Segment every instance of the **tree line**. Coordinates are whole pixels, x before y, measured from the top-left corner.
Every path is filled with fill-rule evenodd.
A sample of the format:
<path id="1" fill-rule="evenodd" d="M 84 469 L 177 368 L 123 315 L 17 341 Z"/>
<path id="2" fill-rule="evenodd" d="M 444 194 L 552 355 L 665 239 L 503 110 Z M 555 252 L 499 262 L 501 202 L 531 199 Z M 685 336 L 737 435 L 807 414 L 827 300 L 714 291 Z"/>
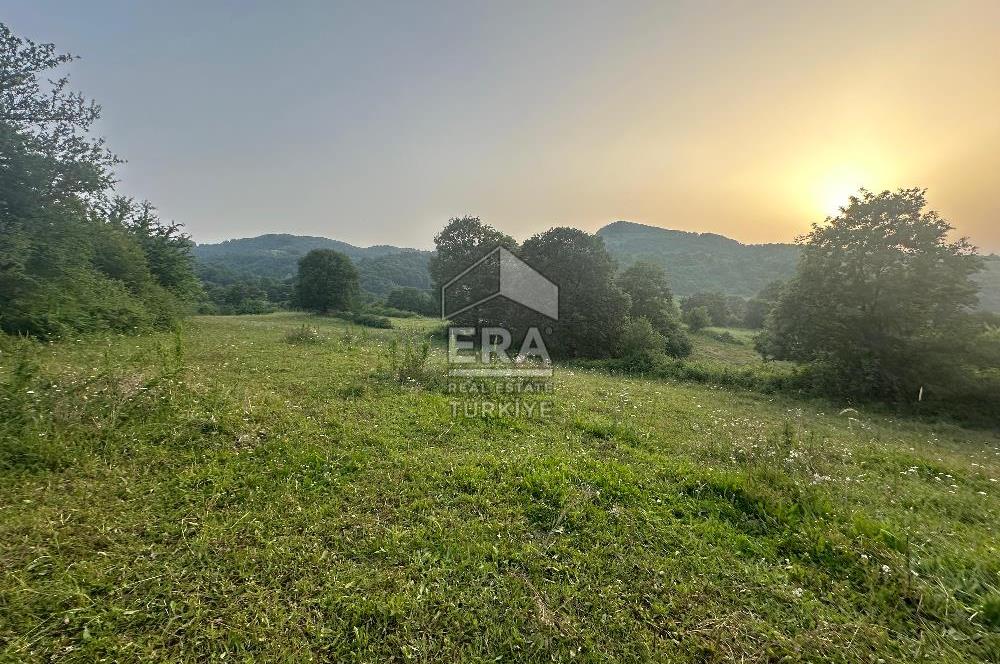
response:
<path id="1" fill-rule="evenodd" d="M 927 210 L 924 190 L 905 189 L 894 192 L 862 192 L 851 198 L 838 216 L 816 225 L 800 242 L 802 250 L 795 275 L 787 282 L 772 282 L 751 300 L 714 293 L 696 294 L 675 302 L 662 267 L 640 261 L 620 271 L 599 237 L 574 228 L 552 228 L 521 243 L 475 217 L 453 218 L 434 239 L 436 250 L 430 264 L 434 292 L 411 291 L 394 293 L 390 300 L 395 307 L 426 313 L 438 311 L 440 288 L 501 245 L 559 285 L 559 319 L 549 320 L 501 297 L 450 318 L 455 326 L 504 327 L 517 339 L 530 327 L 546 328 L 550 354 L 557 358 L 619 359 L 618 367 L 646 370 L 660 361 L 687 356 L 691 348 L 688 334 L 710 326 L 759 328 L 755 346 L 765 360 L 790 360 L 804 368 L 794 386 L 828 396 L 895 402 L 946 402 L 966 408 L 1000 408 L 1000 322 L 996 315 L 975 311 L 977 284 L 973 278 L 982 267 L 982 259 L 967 239 L 949 240 L 953 227 L 935 212 Z M 473 302 L 490 289 L 496 265 L 485 264 L 480 275 L 464 275 L 460 289 L 447 297 Z M 305 259 L 298 283 L 300 302 L 311 288 Z M 345 256 L 338 269 L 350 275 Z M 345 307 L 345 302 L 335 302 L 325 308 Z M 356 293 L 356 274 L 350 287 Z"/>
<path id="2" fill-rule="evenodd" d="M 801 240 L 796 273 L 787 281 L 771 283 L 749 300 L 707 291 L 675 301 L 662 266 L 640 261 L 621 271 L 600 236 L 569 227 L 552 228 L 520 242 L 475 217 L 452 218 L 434 238 L 436 250 L 428 265 L 433 289 L 396 288 L 377 301 L 363 293 L 357 268 L 345 254 L 323 248 L 302 257 L 296 278 L 249 283 L 220 272 L 196 274 L 191 241 L 179 224 L 162 221 L 151 204 L 116 195 L 114 170 L 121 160 L 90 132 L 102 109 L 69 86 L 69 79 L 52 75 L 75 57 L 20 37 L 0 25 L 0 330 L 49 338 L 90 331 L 136 332 L 173 325 L 199 302 L 211 302 L 223 313 L 261 312 L 280 304 L 322 313 L 343 312 L 376 325 L 388 324 L 384 316 L 406 313 L 433 315 L 440 309 L 439 290 L 457 274 L 499 246 L 506 247 L 560 286 L 559 320 L 545 320 L 502 297 L 455 317 L 455 324 L 498 326 L 522 335 L 529 326 L 548 329 L 554 358 L 622 359 L 622 366 L 642 370 L 690 353 L 689 331 L 738 325 L 761 329 L 754 344 L 766 360 L 790 360 L 806 368 L 802 375 L 819 393 L 898 402 L 933 400 L 1000 412 L 1000 327 L 997 317 L 974 311 L 983 259 L 966 239 L 952 240 L 953 226 L 928 207 L 923 189 L 860 193 Z M 474 282 L 455 296 L 470 296 Z M 394 264 L 385 273 L 413 268 Z"/>
<path id="3" fill-rule="evenodd" d="M 51 72 L 74 60 L 74 56 L 58 52 L 52 44 L 38 44 L 15 35 L 6 25 L 0 24 L 0 275 L 0 330 L 10 333 L 57 337 L 76 332 L 105 330 L 131 332 L 173 325 L 200 291 L 190 252 L 191 241 L 178 224 L 161 221 L 152 205 L 114 194 L 114 168 L 121 160 L 89 132 L 102 113 L 98 104 L 69 89 L 68 77 L 49 78 Z"/>

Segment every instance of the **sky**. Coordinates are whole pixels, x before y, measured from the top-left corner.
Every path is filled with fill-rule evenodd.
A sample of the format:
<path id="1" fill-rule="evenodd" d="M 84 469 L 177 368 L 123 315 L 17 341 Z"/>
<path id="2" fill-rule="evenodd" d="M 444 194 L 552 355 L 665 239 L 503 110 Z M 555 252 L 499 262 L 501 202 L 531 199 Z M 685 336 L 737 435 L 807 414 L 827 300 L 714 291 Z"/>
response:
<path id="1" fill-rule="evenodd" d="M 183 223 L 198 243 L 277 232 L 326 236 L 363 246 L 380 243 L 426 248 L 450 217 L 472 214 L 521 240 L 553 226 L 569 225 L 591 231 L 619 218 L 672 229 L 719 233 L 748 243 L 789 242 L 838 209 L 857 188 L 926 187 L 930 204 L 985 252 L 1000 252 L 1000 2 L 624 2 L 451 2 L 62 2 L 7 0 L 0 16 L 20 36 L 51 43 L 82 58 L 67 69 L 74 87 L 101 103 L 105 111 L 98 130 L 127 162 L 119 170 L 121 192 L 153 201 L 164 217 Z"/>

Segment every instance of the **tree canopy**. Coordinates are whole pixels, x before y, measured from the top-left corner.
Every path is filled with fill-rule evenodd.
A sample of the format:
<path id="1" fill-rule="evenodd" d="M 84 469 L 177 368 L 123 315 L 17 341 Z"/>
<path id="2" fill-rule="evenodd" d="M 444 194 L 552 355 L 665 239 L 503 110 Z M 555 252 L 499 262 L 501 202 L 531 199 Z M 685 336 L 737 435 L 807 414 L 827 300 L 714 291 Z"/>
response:
<path id="1" fill-rule="evenodd" d="M 306 310 L 321 313 L 327 313 L 333 311 L 347 311 L 353 308 L 357 302 L 359 293 L 359 284 L 358 273 L 352 262 L 345 254 L 329 249 L 315 249 L 306 254 L 299 262 L 299 269 L 296 284 L 296 300 L 299 306 Z"/>
<path id="2" fill-rule="evenodd" d="M 837 216 L 815 226 L 802 241 L 803 251 L 796 274 L 783 291 L 758 345 L 767 357 L 825 364 L 836 376 L 838 388 L 865 395 L 896 399 L 917 397 L 920 386 L 940 385 L 963 362 L 976 333 L 969 313 L 976 303 L 977 286 L 970 278 L 983 264 L 967 239 L 949 240 L 952 227 L 935 212 L 926 210 L 925 192 L 919 188 L 877 193 L 861 190 Z"/>
<path id="3" fill-rule="evenodd" d="M 72 62 L 74 56 L 59 53 L 53 44 L 37 44 L 13 34 L 6 25 L 0 24 L 0 263 L 0 330 L 53 337 L 72 331 L 102 330 L 133 331 L 173 323 L 199 289 L 190 254 L 191 242 L 178 225 L 161 222 L 151 205 L 113 195 L 114 167 L 119 161 L 90 130 L 100 116 L 100 106 L 68 88 L 68 77 L 50 78 L 50 72 Z"/>

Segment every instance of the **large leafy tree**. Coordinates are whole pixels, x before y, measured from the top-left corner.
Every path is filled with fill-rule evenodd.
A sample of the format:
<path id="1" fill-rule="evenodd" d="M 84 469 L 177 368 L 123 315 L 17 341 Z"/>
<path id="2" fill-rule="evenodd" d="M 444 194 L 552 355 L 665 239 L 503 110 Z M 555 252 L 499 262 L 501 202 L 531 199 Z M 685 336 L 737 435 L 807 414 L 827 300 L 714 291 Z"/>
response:
<path id="1" fill-rule="evenodd" d="M 758 345 L 766 356 L 824 364 L 836 378 L 836 389 L 871 396 L 894 399 L 916 397 L 921 386 L 941 385 L 961 365 L 975 334 L 968 311 L 976 304 L 977 287 L 969 277 L 979 270 L 982 262 L 966 239 L 949 240 L 952 227 L 935 212 L 926 210 L 925 191 L 917 188 L 877 193 L 861 190 L 837 216 L 815 226 L 801 241 L 803 250 L 796 276 L 786 285 Z"/>
<path id="2" fill-rule="evenodd" d="M 615 282 L 616 264 L 608 253 L 601 238 L 573 228 L 558 227 L 533 236 L 523 243 L 520 256 L 530 265 L 559 286 L 559 320 L 545 324 L 552 329 L 548 350 L 554 355 L 565 357 L 606 357 L 614 354 L 618 346 L 628 312 L 629 298 Z"/>
<path id="3" fill-rule="evenodd" d="M 300 259 L 296 288 L 296 298 L 299 306 L 306 310 L 318 313 L 327 313 L 333 311 L 346 311 L 352 309 L 357 302 L 359 291 L 358 273 L 349 257 L 342 253 L 327 249 L 315 249 Z"/>
<path id="4" fill-rule="evenodd" d="M 661 332 L 672 327 L 676 320 L 672 293 L 669 287 L 665 270 L 658 265 L 642 261 L 638 261 L 622 272 L 617 279 L 618 284 L 630 298 L 629 315 L 634 318 L 647 318 L 656 330 Z"/>
<path id="5" fill-rule="evenodd" d="M 483 222 L 478 217 L 464 216 L 450 219 L 443 230 L 434 237 L 436 252 L 430 262 L 430 271 L 434 287 L 438 290 L 446 283 L 498 246 L 503 246 L 513 251 L 517 249 L 517 243 L 510 236 Z"/>
<path id="6" fill-rule="evenodd" d="M 97 195 L 107 190 L 114 181 L 113 166 L 121 161 L 107 149 L 103 139 L 90 136 L 91 127 L 100 117 L 102 107 L 69 88 L 69 78 L 65 75 L 51 79 L 47 73 L 75 60 L 76 56 L 59 52 L 53 44 L 40 44 L 15 35 L 7 25 L 0 23 L 0 123 L 9 134 L 16 135 L 23 149 L 35 156 L 37 169 L 30 176 L 38 194 L 53 200 L 63 201 L 82 194 Z"/>
<path id="7" fill-rule="evenodd" d="M 455 277 L 500 246 L 516 252 L 518 246 L 514 239 L 475 217 L 466 216 L 449 220 L 445 227 L 434 239 L 436 251 L 429 264 L 437 308 L 440 308 L 441 287 L 448 285 L 446 294 L 449 312 L 457 311 L 466 305 L 471 304 L 496 291 L 499 287 L 499 266 L 496 255 L 465 275 L 459 282 L 449 284 Z M 511 329 L 515 327 L 515 319 L 518 314 L 517 306 L 499 298 L 459 314 L 448 316 L 455 325 L 474 326 L 487 323 Z"/>

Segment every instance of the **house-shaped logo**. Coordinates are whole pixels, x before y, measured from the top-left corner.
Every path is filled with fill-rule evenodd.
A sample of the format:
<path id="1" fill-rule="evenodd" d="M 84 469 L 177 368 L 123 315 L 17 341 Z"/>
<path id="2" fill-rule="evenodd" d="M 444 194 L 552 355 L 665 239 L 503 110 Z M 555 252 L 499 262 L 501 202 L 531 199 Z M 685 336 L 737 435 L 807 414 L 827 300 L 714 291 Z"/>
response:
<path id="1" fill-rule="evenodd" d="M 447 319 L 461 314 L 496 298 L 503 297 L 557 321 L 559 287 L 503 246 L 498 246 L 441 287 L 441 318 Z M 454 297 L 455 290 L 463 290 L 464 297 Z M 471 286 L 471 282 L 476 282 L 476 287 Z"/>

